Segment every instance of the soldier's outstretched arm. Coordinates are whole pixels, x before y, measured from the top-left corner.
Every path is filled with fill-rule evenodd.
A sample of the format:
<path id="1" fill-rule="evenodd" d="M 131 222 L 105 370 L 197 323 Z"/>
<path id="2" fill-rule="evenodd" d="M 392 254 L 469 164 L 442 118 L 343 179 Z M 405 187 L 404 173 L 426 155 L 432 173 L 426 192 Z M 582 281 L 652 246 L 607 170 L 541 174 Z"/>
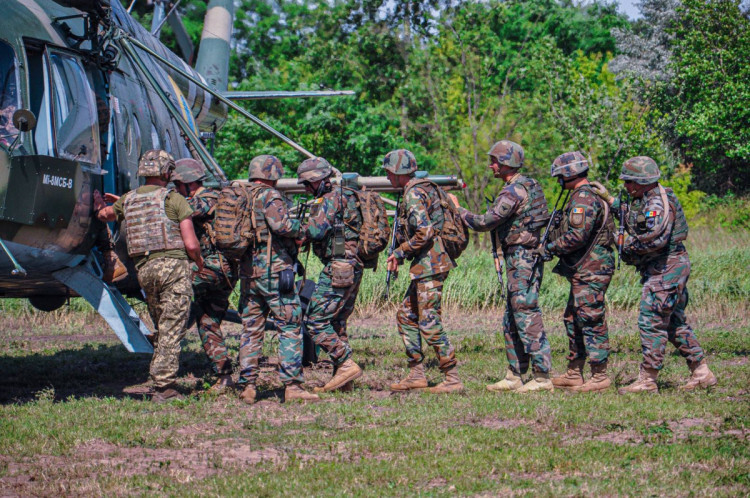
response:
<path id="1" fill-rule="evenodd" d="M 286 204 L 278 193 L 272 193 L 265 199 L 265 219 L 271 231 L 275 234 L 284 237 L 295 238 L 299 235 L 300 221 L 291 217 L 289 214 Z"/>
<path id="2" fill-rule="evenodd" d="M 400 261 L 407 257 L 416 254 L 430 242 L 435 235 L 435 230 L 430 220 L 427 208 L 427 203 L 426 194 L 416 188 L 409 190 L 403 201 L 408 224 L 415 229 L 413 236 L 401 244 L 392 254 Z"/>
<path id="3" fill-rule="evenodd" d="M 185 249 L 188 255 L 197 265 L 199 272 L 203 267 L 203 262 L 201 254 L 200 245 L 194 230 L 191 216 L 180 222 L 179 226 L 182 239 L 185 246 Z"/>
<path id="4" fill-rule="evenodd" d="M 323 240 L 333 229 L 333 225 L 337 211 L 337 207 L 331 199 L 321 197 L 312 202 L 309 219 L 305 229 L 305 234 L 307 238 L 318 241 Z"/>
<path id="5" fill-rule="evenodd" d="M 483 215 L 475 214 L 464 208 L 459 208 L 462 218 L 471 229 L 481 232 L 493 230 L 507 221 L 516 213 L 520 206 L 527 196 L 525 189 L 521 186 L 517 185 L 507 185 L 500 193 L 491 207 Z"/>

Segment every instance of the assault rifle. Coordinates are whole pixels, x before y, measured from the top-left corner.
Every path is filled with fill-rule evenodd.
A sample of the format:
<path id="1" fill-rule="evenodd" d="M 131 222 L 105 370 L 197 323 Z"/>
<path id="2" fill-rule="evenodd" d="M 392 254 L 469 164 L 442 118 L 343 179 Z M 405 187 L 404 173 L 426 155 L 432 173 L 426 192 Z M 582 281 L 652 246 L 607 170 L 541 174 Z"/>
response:
<path id="1" fill-rule="evenodd" d="M 504 298 L 503 265 L 504 261 L 498 254 L 497 241 L 495 230 L 491 230 L 490 234 L 492 246 L 492 254 L 499 284 L 501 296 L 501 299 Z M 488 212 L 491 207 L 492 203 L 492 199 L 488 197 L 485 197 L 486 205 Z"/>
<path id="2" fill-rule="evenodd" d="M 540 241 L 539 245 L 545 247 L 548 240 L 550 232 L 553 226 L 556 228 L 560 224 L 562 210 L 567 203 L 571 191 L 566 189 L 562 189 L 555 203 L 553 211 L 550 217 Z M 539 254 L 535 252 L 533 266 L 528 280 L 529 284 L 533 278 L 534 274 L 539 258 Z M 561 206 L 559 201 L 563 198 L 563 194 L 565 195 Z"/>
<path id="3" fill-rule="evenodd" d="M 627 196 L 622 193 L 618 196 L 619 208 L 619 226 L 618 228 L 616 246 L 617 244 L 618 258 L 617 268 L 619 271 L 622 258 L 625 236 L 625 219 L 627 208 Z"/>
<path id="4" fill-rule="evenodd" d="M 394 223 L 392 232 L 391 237 L 391 241 L 389 245 L 388 256 L 392 255 L 396 248 L 396 235 L 399 229 L 399 220 L 398 215 L 400 206 L 401 198 L 401 194 L 399 194 L 397 198 L 396 205 L 396 209 L 394 217 Z M 390 270 L 388 270 L 386 274 L 386 287 L 384 295 L 384 299 L 388 300 L 389 296 L 390 284 L 392 276 L 395 273 L 395 278 L 397 278 L 397 273 Z"/>

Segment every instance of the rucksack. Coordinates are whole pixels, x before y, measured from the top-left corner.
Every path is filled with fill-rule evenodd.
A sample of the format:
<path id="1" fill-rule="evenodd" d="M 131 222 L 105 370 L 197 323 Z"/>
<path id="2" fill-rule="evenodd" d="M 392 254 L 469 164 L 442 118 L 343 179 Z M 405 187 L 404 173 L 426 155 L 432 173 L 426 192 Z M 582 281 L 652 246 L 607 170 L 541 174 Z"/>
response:
<path id="1" fill-rule="evenodd" d="M 378 256 L 388 245 L 391 231 L 384 202 L 377 192 L 365 190 L 357 190 L 344 187 L 345 195 L 354 195 L 362 218 L 362 224 L 358 231 L 359 236 L 358 249 L 358 254 L 368 268 L 376 268 Z"/>
<path id="2" fill-rule="evenodd" d="M 214 241 L 217 248 L 230 260 L 238 261 L 252 244 L 255 230 L 252 221 L 252 202 L 253 196 L 246 185 L 238 182 L 233 182 L 220 191 L 215 207 L 214 230 Z"/>
<path id="3" fill-rule="evenodd" d="M 434 188 L 440 198 L 440 202 L 428 207 L 430 215 L 439 207 L 443 212 L 443 225 L 438 234 L 441 238 L 446 251 L 451 258 L 455 260 L 461 255 L 468 245 L 469 239 L 468 228 L 451 200 L 439 186 L 428 180 L 419 180 L 412 185 L 411 188 L 417 185 L 426 184 Z"/>

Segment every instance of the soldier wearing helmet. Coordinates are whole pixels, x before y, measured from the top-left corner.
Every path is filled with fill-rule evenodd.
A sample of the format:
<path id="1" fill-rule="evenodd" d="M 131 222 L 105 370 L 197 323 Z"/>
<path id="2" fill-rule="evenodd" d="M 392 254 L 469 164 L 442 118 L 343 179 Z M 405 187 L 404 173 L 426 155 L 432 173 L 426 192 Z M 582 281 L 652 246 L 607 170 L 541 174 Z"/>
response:
<path id="1" fill-rule="evenodd" d="M 270 313 L 279 332 L 280 379 L 285 386 L 285 400 L 317 401 L 319 397 L 302 389 L 301 385 L 304 381 L 302 369 L 302 338 L 300 327 L 302 311 L 298 293 L 294 283 L 293 269 L 297 238 L 300 230 L 300 222 L 289 215 L 287 201 L 274 186 L 283 175 L 283 167 L 279 159 L 271 155 L 261 155 L 252 159 L 248 168 L 249 184 L 247 190 L 254 226 L 253 243 L 240 261 L 241 292 L 239 306 L 243 324 L 243 332 L 240 339 L 240 375 L 238 383 L 243 389 L 239 399 L 249 404 L 256 402 L 256 386 L 267 318 Z"/>
<path id="2" fill-rule="evenodd" d="M 166 187 L 175 166 L 173 157 L 164 150 L 149 150 L 143 154 L 138 167 L 138 175 L 145 178 L 145 185 L 120 197 L 112 206 L 107 206 L 101 196 L 95 193 L 95 208 L 99 219 L 106 222 L 118 220 L 126 237 L 129 256 L 133 258 L 138 272 L 138 280 L 145 293 L 149 311 L 156 329 L 153 336 L 154 352 L 150 368 L 150 374 L 156 388 L 152 400 L 159 402 L 181 397 L 176 388 L 176 377 L 179 365 L 180 343 L 185 334 L 192 296 L 191 273 L 188 258 L 192 259 L 200 271 L 203 266 L 200 244 L 195 234 L 192 219 L 192 209 L 184 197 Z"/>
<path id="3" fill-rule="evenodd" d="M 563 207 L 560 225 L 553 230 L 545 247 L 540 247 L 538 251 L 541 255 L 552 254 L 560 258 L 553 271 L 565 277 L 570 283 L 569 297 L 563 318 L 569 341 L 568 367 L 566 374 L 551 379 L 555 387 L 581 392 L 603 391 L 612 384 L 607 375 L 607 364 L 610 350 L 605 312 L 605 295 L 614 271 L 614 224 L 609 205 L 597 196 L 588 179 L 589 162 L 580 151 L 563 153 L 555 159 L 551 167 L 551 176 L 559 181 L 562 188 L 570 191 L 568 203 Z M 593 374 L 589 380 L 584 381 L 583 370 L 587 356 Z"/>
<path id="4" fill-rule="evenodd" d="M 390 386 L 392 391 L 404 391 L 428 388 L 423 363 L 422 339 L 437 352 L 440 370 L 445 374 L 445 381 L 429 389 L 434 393 L 447 393 L 463 391 L 463 386 L 457 374 L 455 351 L 443 329 L 441 318 L 441 301 L 443 284 L 455 263 L 448 254 L 439 235 L 444 219 L 443 208 L 434 208 L 441 204 L 440 187 L 431 182 L 415 178 L 417 163 L 413 154 L 404 148 L 386 153 L 383 164 L 392 186 L 404 190 L 397 214 L 401 230 L 394 235 L 399 246 L 387 259 L 388 270 L 396 272 L 405 259 L 411 259 L 410 275 L 411 281 L 405 297 L 397 313 L 398 331 L 405 345 L 410 373 L 404 380 Z"/>
<path id="5" fill-rule="evenodd" d="M 688 301 L 687 283 L 690 273 L 690 260 L 683 242 L 688 236 L 688 226 L 681 204 L 672 190 L 659 184 L 660 171 L 655 161 L 645 155 L 628 159 L 623 165 L 620 177 L 624 181 L 626 190 L 632 198 L 624 217 L 625 228 L 629 236 L 623 248 L 623 261 L 636 267 L 644 284 L 640 305 L 639 324 L 643 357 L 638 378 L 631 384 L 618 390 L 620 394 L 658 391 L 656 380 L 663 364 L 667 340 L 671 342 L 686 361 L 691 373 L 689 380 L 680 389 L 689 390 L 708 387 L 717 384 L 717 379 L 707 366 L 705 354 L 694 332 L 686 321 L 685 311 Z M 613 199 L 600 184 L 597 188 L 599 194 L 612 205 L 613 209 L 620 210 L 620 201 Z"/>
<path id="6" fill-rule="evenodd" d="M 313 250 L 323 264 L 317 284 L 311 297 L 305 319 L 305 326 L 316 344 L 327 352 L 334 364 L 334 377 L 321 388 L 316 388 L 315 392 L 325 392 L 339 389 L 347 391 L 351 390 L 353 381 L 362 375 L 362 369 L 353 361 L 346 328 L 348 318 L 352 314 L 363 274 L 364 264 L 358 253 L 360 229 L 362 225 L 362 216 L 355 196 L 345 193 L 343 186 L 334 187 L 331 182 L 333 168 L 324 158 L 316 157 L 304 160 L 297 169 L 298 183 L 304 185 L 307 193 L 316 197 L 312 202 L 308 223 L 301 229 L 302 243 L 311 242 Z"/>
<path id="7" fill-rule="evenodd" d="M 195 264 L 192 269 L 192 283 L 195 307 L 198 314 L 196 318 L 199 336 L 205 352 L 211 364 L 214 374 L 218 377 L 211 389 L 217 392 L 233 386 L 232 373 L 232 362 L 221 329 L 221 324 L 229 306 L 229 299 L 238 279 L 238 267 L 223 255 L 213 242 L 215 208 L 220 190 L 204 187 L 203 183 L 207 176 L 204 164 L 194 158 L 184 158 L 176 161 L 176 165 L 172 178 L 176 188 L 187 200 L 193 210 L 193 221 L 204 261 L 203 269 L 199 272 Z"/>
<path id="8" fill-rule="evenodd" d="M 532 253 L 539 243 L 541 231 L 549 218 L 546 201 L 540 184 L 535 180 L 520 173 L 520 169 L 524 163 L 524 151 L 520 145 L 507 139 L 494 144 L 488 152 L 490 169 L 495 177 L 504 181 L 505 185 L 485 214 L 475 214 L 463 208 L 459 209 L 462 217 L 469 227 L 477 231 L 488 231 L 502 249 L 507 267 L 507 302 L 503 323 L 508 367 L 505 378 L 494 384 L 486 386 L 488 390 L 495 392 L 513 391 L 520 393 L 541 390 L 554 390 L 549 378 L 551 363 L 550 346 L 545 332 L 538 300 L 539 290 L 543 275 L 543 262 L 536 263 Z M 520 376 L 528 371 L 532 367 L 533 379 L 525 384 Z"/>

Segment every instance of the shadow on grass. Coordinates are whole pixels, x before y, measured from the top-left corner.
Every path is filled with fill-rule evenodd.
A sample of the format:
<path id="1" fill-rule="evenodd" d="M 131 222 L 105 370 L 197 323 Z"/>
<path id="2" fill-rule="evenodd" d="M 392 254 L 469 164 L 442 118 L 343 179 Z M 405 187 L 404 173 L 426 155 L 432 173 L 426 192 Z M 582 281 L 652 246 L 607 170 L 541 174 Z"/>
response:
<path id="1" fill-rule="evenodd" d="M 43 394 L 58 402 L 69 398 L 106 397 L 142 399 L 148 389 L 144 386 L 136 392 L 126 392 L 127 388 L 144 384 L 149 381 L 150 354 L 135 354 L 127 352 L 122 345 L 96 344 L 86 344 L 81 347 L 58 350 L 54 352 L 42 351 L 21 356 L 0 356 L 0 404 L 26 403 L 36 399 Z M 186 375 L 191 374 L 190 379 L 197 381 L 209 371 L 204 352 L 182 350 L 178 378 L 184 383 Z"/>

